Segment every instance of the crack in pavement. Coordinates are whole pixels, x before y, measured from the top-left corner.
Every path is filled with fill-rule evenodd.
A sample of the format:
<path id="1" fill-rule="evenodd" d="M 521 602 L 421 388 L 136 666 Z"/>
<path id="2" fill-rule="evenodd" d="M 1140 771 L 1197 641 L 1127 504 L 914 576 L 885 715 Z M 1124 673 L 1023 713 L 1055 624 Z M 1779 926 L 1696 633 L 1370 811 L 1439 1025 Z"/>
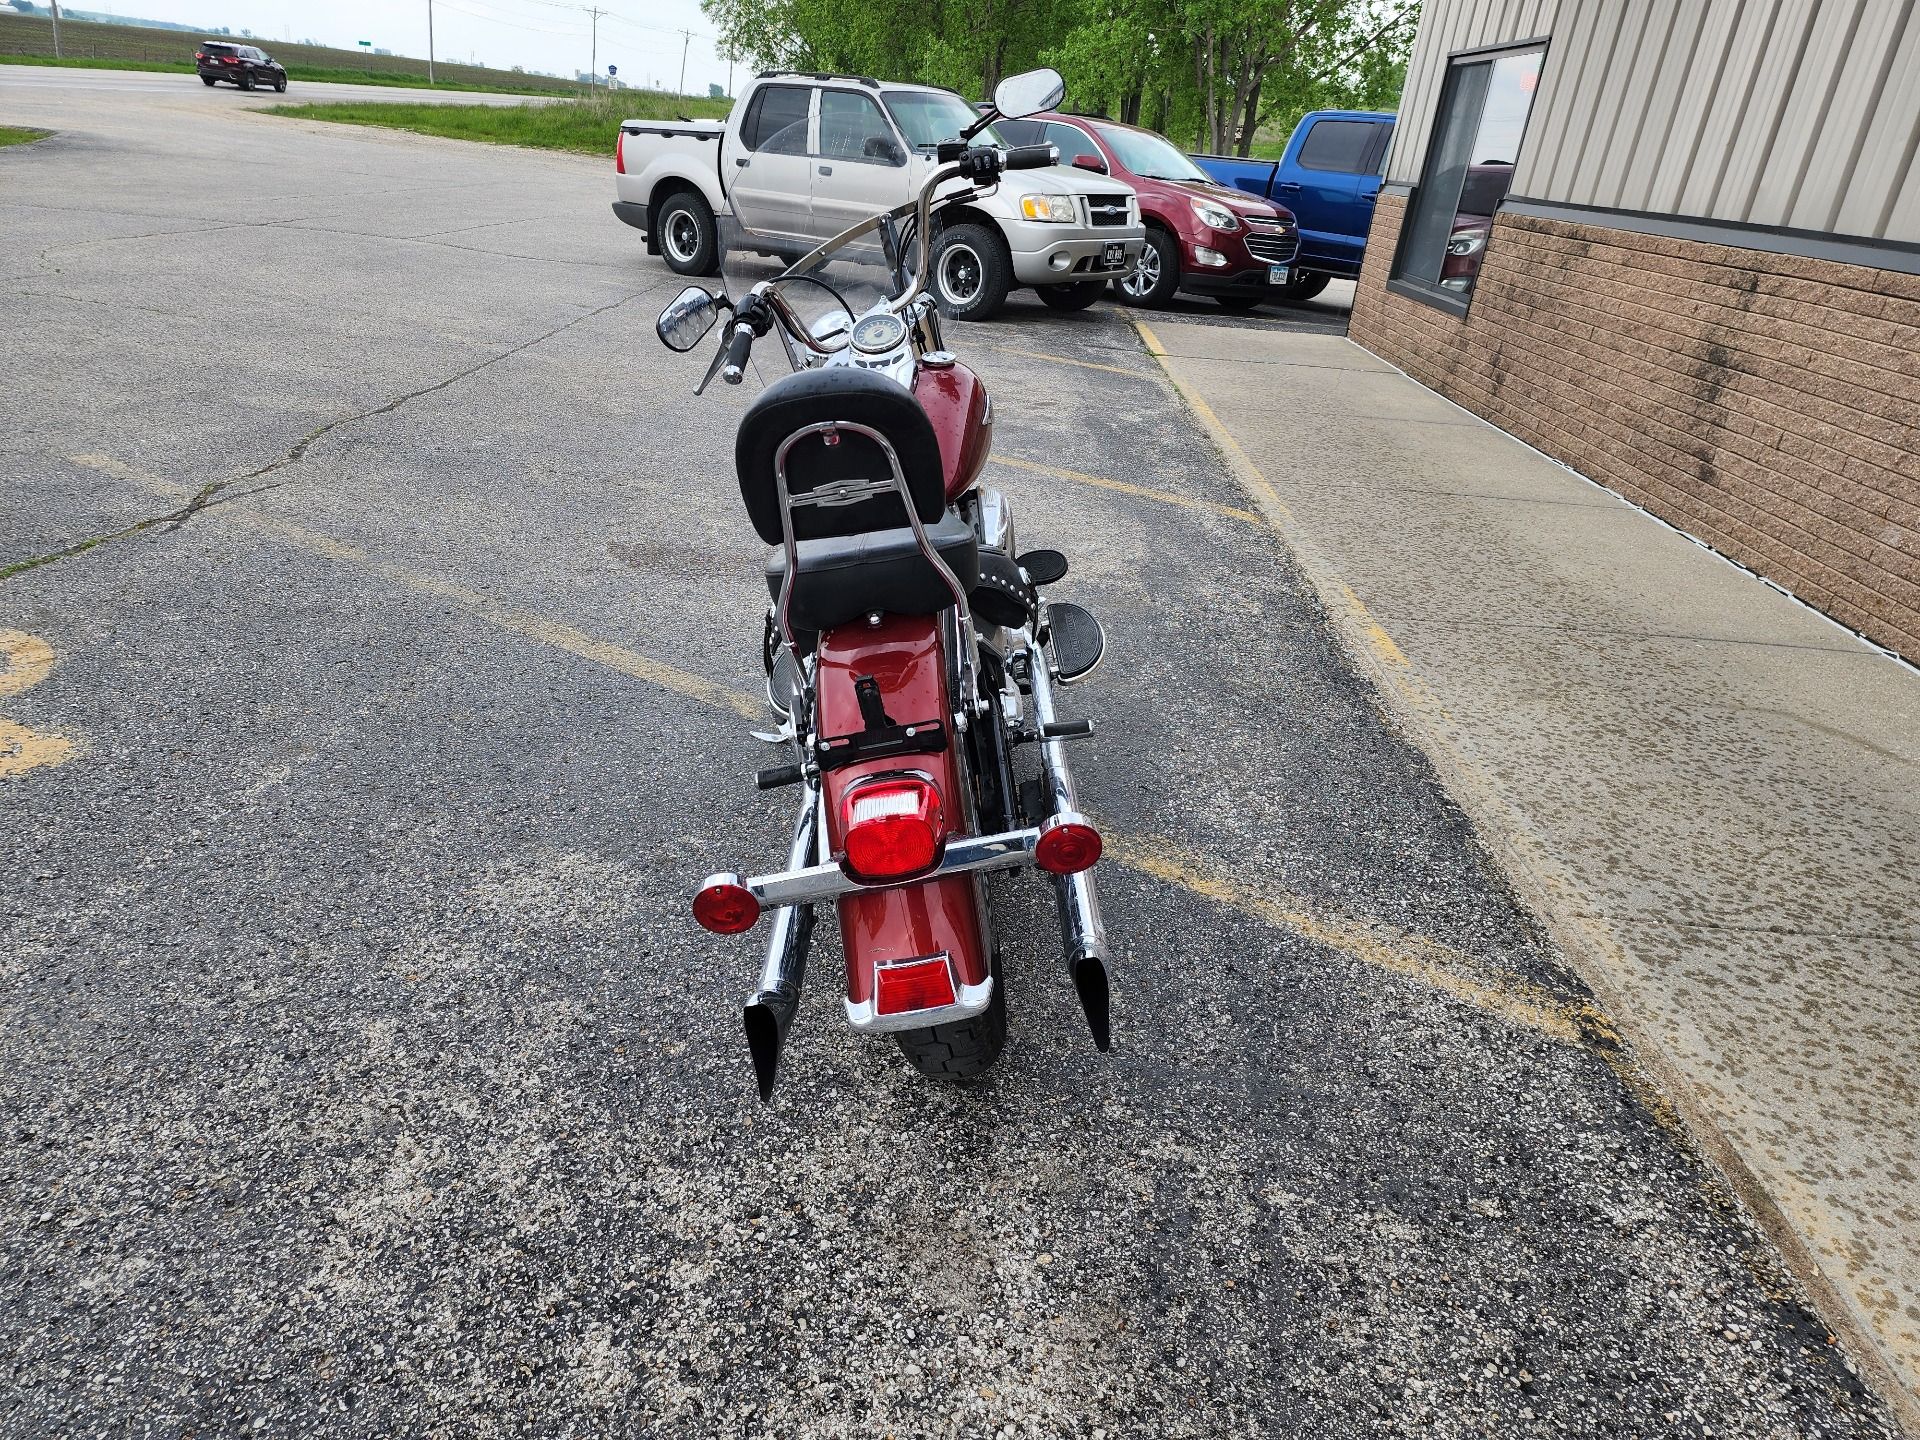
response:
<path id="1" fill-rule="evenodd" d="M 181 505 L 162 514 L 150 516 L 116 530 L 91 537 L 62 548 L 0 566 L 0 582 L 60 560 L 77 557 L 103 545 L 133 537 L 164 525 L 170 533 L 213 503 L 229 488 L 267 475 L 303 460 L 313 444 L 341 427 L 395 411 L 407 403 L 446 388 L 597 317 L 623 306 L 646 292 L 633 292 L 579 315 L 440 380 L 405 393 L 376 406 L 331 420 L 305 435 L 280 456 L 258 469 L 205 484 Z M 144 481 L 142 473 L 102 455 L 77 455 L 68 459 L 119 478 Z M 232 492 L 228 499 L 243 498 L 278 486 L 267 486 Z"/>

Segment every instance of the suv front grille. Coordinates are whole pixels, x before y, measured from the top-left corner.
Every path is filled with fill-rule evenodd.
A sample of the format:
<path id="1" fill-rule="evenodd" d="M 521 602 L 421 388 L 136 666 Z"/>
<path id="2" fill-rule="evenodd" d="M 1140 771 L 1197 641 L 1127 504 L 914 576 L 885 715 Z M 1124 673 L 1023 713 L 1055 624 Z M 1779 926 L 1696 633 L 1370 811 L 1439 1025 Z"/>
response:
<path id="1" fill-rule="evenodd" d="M 1248 252 L 1257 259 L 1268 263 L 1283 264 L 1290 262 L 1296 255 L 1298 248 L 1298 237 L 1295 233 L 1282 236 L 1250 235 L 1246 242 Z"/>
<path id="2" fill-rule="evenodd" d="M 1115 226 L 1127 224 L 1129 211 L 1128 196 L 1124 194 L 1100 194 L 1086 196 L 1091 226 Z"/>

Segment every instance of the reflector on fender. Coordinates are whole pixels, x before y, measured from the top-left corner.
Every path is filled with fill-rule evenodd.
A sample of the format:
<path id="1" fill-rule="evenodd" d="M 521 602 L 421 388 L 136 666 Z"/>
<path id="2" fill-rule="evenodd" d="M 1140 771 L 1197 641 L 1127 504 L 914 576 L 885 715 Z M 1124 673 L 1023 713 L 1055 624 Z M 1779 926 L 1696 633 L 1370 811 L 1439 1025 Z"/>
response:
<path id="1" fill-rule="evenodd" d="M 1080 815 L 1064 812 L 1043 823 L 1035 848 L 1035 864 L 1051 873 L 1065 875 L 1087 870 L 1098 861 L 1103 851 L 1102 837 L 1090 822 Z"/>
<path id="2" fill-rule="evenodd" d="M 761 908 L 758 899 L 737 874 L 723 873 L 709 877 L 695 895 L 692 906 L 694 917 L 702 927 L 716 934 L 737 934 L 750 929 L 757 923 Z"/>
<path id="3" fill-rule="evenodd" d="M 944 1007 L 956 1003 L 956 993 L 951 965 L 947 954 L 879 965 L 875 970 L 875 1013 L 882 1015 L 894 1015 Z"/>
<path id="4" fill-rule="evenodd" d="M 944 821 L 939 794 L 930 780 L 918 775 L 879 776 L 855 783 L 843 797 L 844 867 L 850 875 L 865 880 L 905 878 L 929 869 L 937 862 L 944 844 Z"/>

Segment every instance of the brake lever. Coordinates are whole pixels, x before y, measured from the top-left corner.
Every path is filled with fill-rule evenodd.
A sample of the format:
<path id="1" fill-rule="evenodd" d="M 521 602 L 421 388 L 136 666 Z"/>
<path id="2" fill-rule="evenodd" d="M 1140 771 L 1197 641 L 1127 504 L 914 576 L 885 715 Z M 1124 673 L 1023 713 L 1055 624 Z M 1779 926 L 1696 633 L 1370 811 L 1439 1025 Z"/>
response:
<path id="1" fill-rule="evenodd" d="M 730 330 L 724 332 L 713 359 L 695 390 L 696 397 L 703 395 L 705 390 L 712 382 L 721 369 L 727 357 Z"/>

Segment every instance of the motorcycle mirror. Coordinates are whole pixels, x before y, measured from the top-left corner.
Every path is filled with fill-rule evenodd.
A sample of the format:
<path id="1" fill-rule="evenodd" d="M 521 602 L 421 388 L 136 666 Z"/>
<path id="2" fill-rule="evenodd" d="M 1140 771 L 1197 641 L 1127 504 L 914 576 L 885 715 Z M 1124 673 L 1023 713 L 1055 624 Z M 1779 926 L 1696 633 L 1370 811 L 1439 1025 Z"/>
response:
<path id="1" fill-rule="evenodd" d="M 689 286 L 662 310 L 656 324 L 656 332 L 664 345 L 678 353 L 685 353 L 697 345 L 719 319 L 722 309 L 728 305 L 723 297 L 717 298 L 699 286 Z"/>
<path id="2" fill-rule="evenodd" d="M 996 87 L 994 94 L 994 108 L 1002 118 L 1017 119 L 1056 108 L 1065 95 L 1065 82 L 1056 70 L 1044 68 L 1005 78 Z"/>

